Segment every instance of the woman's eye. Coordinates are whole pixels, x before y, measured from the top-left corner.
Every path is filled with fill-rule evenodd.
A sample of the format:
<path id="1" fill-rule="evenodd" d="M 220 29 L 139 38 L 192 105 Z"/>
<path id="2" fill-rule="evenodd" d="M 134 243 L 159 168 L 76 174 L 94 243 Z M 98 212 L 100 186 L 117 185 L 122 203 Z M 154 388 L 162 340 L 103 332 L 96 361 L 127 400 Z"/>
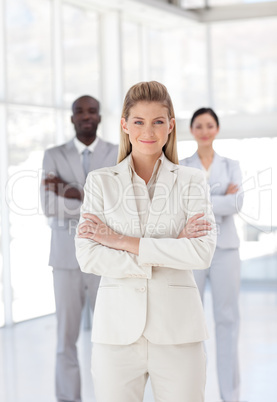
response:
<path id="1" fill-rule="evenodd" d="M 142 123 L 142 121 L 135 121 L 134 124 L 139 125 L 143 124 Z"/>
<path id="2" fill-rule="evenodd" d="M 159 120 L 154 123 L 156 124 L 164 124 L 162 123 L 164 122 Z"/>

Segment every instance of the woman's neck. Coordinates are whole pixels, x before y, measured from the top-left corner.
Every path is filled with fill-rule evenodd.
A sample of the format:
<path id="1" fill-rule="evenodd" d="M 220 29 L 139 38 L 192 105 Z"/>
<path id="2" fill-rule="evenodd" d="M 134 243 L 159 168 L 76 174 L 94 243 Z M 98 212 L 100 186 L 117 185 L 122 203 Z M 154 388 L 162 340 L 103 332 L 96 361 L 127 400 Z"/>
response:
<path id="1" fill-rule="evenodd" d="M 211 147 L 207 147 L 205 148 L 198 148 L 197 152 L 202 164 L 205 168 L 205 169 L 209 169 L 213 161 L 214 155 L 214 149 Z"/>
<path id="2" fill-rule="evenodd" d="M 133 162 L 135 171 L 139 177 L 141 177 L 146 183 L 147 184 L 151 177 L 154 169 L 155 164 L 159 157 L 152 155 L 143 155 L 143 157 L 142 158 L 137 155 L 132 154 Z"/>

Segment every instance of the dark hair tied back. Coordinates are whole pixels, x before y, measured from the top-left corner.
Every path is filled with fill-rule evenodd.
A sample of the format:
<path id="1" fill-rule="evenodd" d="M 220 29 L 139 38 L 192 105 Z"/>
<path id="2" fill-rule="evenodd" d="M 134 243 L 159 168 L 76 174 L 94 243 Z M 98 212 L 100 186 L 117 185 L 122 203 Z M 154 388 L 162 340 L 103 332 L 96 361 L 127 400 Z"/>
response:
<path id="1" fill-rule="evenodd" d="M 196 110 L 193 115 L 190 122 L 190 127 L 192 127 L 194 121 L 198 116 L 203 114 L 207 114 L 211 115 L 214 119 L 216 123 L 217 127 L 219 127 L 219 120 L 217 114 L 212 110 L 214 109 L 208 108 L 201 108 L 197 110 Z"/>

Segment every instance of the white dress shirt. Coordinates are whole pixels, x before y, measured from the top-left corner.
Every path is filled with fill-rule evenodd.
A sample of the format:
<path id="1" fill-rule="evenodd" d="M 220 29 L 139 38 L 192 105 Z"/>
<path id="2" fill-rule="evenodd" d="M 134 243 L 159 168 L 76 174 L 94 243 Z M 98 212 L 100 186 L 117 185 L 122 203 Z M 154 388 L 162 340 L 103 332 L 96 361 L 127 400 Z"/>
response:
<path id="1" fill-rule="evenodd" d="M 81 159 L 81 162 L 83 162 L 83 152 L 86 148 L 87 149 L 92 153 L 93 153 L 96 147 L 99 140 L 99 139 L 97 136 L 95 139 L 89 146 L 87 146 L 83 143 L 76 137 L 74 139 L 74 143 L 75 147 L 76 147 Z"/>
<path id="2" fill-rule="evenodd" d="M 151 205 L 152 200 L 154 195 L 156 182 L 160 171 L 161 166 L 164 160 L 164 156 L 163 152 L 156 162 L 150 179 L 147 184 L 145 182 L 135 171 L 133 159 L 130 153 L 129 160 L 129 169 L 133 186 L 137 209 L 140 221 L 141 231 L 143 235 L 144 235 L 147 222 Z"/>

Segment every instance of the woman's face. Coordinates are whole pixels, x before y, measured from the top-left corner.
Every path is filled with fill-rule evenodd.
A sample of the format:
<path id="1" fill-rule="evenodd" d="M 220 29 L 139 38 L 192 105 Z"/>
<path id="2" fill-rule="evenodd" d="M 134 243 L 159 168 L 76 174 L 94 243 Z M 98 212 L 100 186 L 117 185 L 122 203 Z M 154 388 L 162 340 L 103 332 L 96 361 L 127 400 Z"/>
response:
<path id="1" fill-rule="evenodd" d="M 192 133 L 199 146 L 203 147 L 204 146 L 212 146 L 212 144 L 215 138 L 219 131 L 219 127 L 217 125 L 215 119 L 209 114 L 207 112 L 196 117 L 193 122 L 191 129 L 191 133 Z"/>
<path id="2" fill-rule="evenodd" d="M 174 127 L 175 122 L 174 118 L 169 119 L 168 114 L 168 110 L 165 106 L 158 102 L 153 102 L 141 101 L 130 109 L 128 120 L 121 118 L 121 124 L 124 132 L 129 135 L 129 139 L 132 145 L 132 152 L 133 156 L 152 156 L 158 158 L 161 154 L 163 147 L 166 143 L 170 134 Z"/>

